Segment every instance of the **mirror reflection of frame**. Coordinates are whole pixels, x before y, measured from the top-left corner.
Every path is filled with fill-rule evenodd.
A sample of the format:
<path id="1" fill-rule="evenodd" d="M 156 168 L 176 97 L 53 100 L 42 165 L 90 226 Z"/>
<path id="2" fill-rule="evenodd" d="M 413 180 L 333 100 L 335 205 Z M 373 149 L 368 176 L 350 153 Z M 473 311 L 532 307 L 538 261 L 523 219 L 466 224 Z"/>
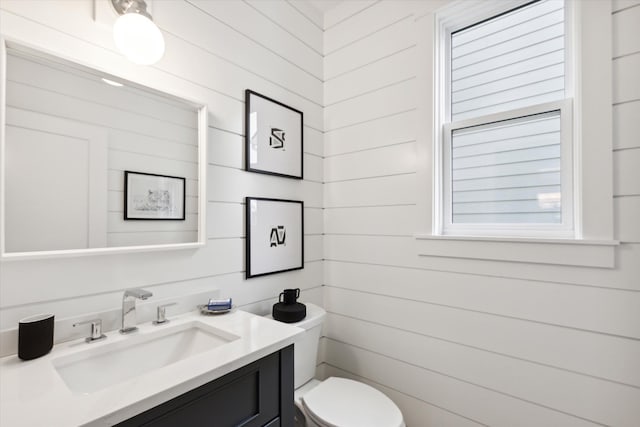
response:
<path id="1" fill-rule="evenodd" d="M 2 259 L 60 256 L 121 251 L 183 248 L 202 246 L 205 241 L 205 193 L 207 110 L 202 104 L 177 97 L 17 44 L 1 40 L 2 68 L 1 72 L 2 92 L 0 123 L 3 132 L 0 145 L 2 190 L 0 194 Z M 185 178 L 184 201 L 184 221 L 124 221 L 124 170 L 134 170 L 142 173 Z"/>
<path id="2" fill-rule="evenodd" d="M 186 192 L 185 194 L 186 179 L 182 177 L 176 177 L 130 171 L 125 171 L 124 200 L 124 220 L 139 220 L 143 221 L 154 220 L 185 220 L 186 216 L 185 208 Z"/>

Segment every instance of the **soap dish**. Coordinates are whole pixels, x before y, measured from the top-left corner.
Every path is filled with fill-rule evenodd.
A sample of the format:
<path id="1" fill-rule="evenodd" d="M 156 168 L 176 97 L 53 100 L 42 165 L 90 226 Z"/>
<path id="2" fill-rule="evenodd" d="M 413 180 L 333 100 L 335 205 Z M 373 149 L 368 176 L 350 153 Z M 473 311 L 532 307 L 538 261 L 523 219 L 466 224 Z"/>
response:
<path id="1" fill-rule="evenodd" d="M 198 308 L 203 315 L 211 315 L 222 314 L 230 312 L 233 308 L 233 306 L 230 308 L 218 310 L 210 310 L 207 305 L 197 305 Z"/>

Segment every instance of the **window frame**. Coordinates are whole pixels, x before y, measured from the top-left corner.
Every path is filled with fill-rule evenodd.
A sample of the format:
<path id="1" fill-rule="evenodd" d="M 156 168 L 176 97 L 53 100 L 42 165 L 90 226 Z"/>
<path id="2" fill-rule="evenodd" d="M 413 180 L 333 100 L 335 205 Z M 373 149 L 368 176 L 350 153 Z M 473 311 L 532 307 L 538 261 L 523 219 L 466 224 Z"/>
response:
<path id="1" fill-rule="evenodd" d="M 433 232 L 437 235 L 448 236 L 489 236 L 555 238 L 575 238 L 580 235 L 579 222 L 580 211 L 573 188 L 579 182 L 573 171 L 579 169 L 574 165 L 573 112 L 573 58 L 572 51 L 573 41 L 572 2 L 564 0 L 565 99 L 455 121 L 451 121 L 451 38 L 453 33 L 468 28 L 528 6 L 539 0 L 511 0 L 497 4 L 482 11 L 457 12 L 455 7 L 446 7 L 435 16 L 437 33 L 435 39 L 436 91 L 440 93 L 439 100 L 435 102 L 437 139 L 434 145 L 434 156 L 436 163 L 434 180 L 433 219 Z M 452 218 L 451 169 L 446 165 L 451 165 L 451 140 L 453 131 L 465 128 L 525 117 L 553 111 L 560 111 L 561 128 L 561 205 L 562 219 L 560 223 L 549 224 L 539 223 L 453 223 Z"/>
<path id="2" fill-rule="evenodd" d="M 571 37 L 573 47 L 570 66 L 574 81 L 573 106 L 574 174 L 578 179 L 574 184 L 574 196 L 581 211 L 574 226 L 578 232 L 573 238 L 548 239 L 531 236 L 522 238 L 505 236 L 462 236 L 440 235 L 436 228 L 434 201 L 439 199 L 440 178 L 439 147 L 440 129 L 435 125 L 441 122 L 440 111 L 434 109 L 444 95 L 443 88 L 438 83 L 442 70 L 437 69 L 436 59 L 439 55 L 441 31 L 437 17 L 444 8 L 457 9 L 460 13 L 477 12 L 492 16 L 504 6 L 502 0 L 443 0 L 443 2 L 427 2 L 416 4 L 414 17 L 417 54 L 415 58 L 417 103 L 414 115 L 416 138 L 416 198 L 414 244 L 414 252 L 429 265 L 437 265 L 445 269 L 470 265 L 483 270 L 492 266 L 505 266 L 513 262 L 537 265 L 615 268 L 617 248 L 620 242 L 614 238 L 613 160 L 613 102 L 612 32 L 611 1 L 570 1 L 573 26 Z M 489 260 L 489 264 L 474 262 Z"/>

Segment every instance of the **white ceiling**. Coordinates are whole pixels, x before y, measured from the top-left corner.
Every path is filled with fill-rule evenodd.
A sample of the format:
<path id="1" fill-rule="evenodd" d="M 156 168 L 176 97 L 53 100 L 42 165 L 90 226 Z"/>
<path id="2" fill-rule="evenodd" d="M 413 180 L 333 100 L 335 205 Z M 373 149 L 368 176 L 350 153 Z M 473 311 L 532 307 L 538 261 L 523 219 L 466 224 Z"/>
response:
<path id="1" fill-rule="evenodd" d="M 333 8 L 342 2 L 344 0 L 308 0 L 311 5 L 313 6 L 322 13 L 324 14 L 325 13 L 329 10 Z"/>

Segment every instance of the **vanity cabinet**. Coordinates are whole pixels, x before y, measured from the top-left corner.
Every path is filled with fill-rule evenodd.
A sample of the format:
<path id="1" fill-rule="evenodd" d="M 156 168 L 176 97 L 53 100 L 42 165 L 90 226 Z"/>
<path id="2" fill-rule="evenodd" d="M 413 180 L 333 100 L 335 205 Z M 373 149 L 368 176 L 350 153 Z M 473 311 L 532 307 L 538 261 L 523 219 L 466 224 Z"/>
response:
<path id="1" fill-rule="evenodd" d="M 142 413 L 119 424 L 122 427 L 144 426 L 161 427 L 177 427 L 204 426 L 227 427 L 237 426 L 248 427 L 293 427 L 294 407 L 293 344 L 254 362 Z"/>

